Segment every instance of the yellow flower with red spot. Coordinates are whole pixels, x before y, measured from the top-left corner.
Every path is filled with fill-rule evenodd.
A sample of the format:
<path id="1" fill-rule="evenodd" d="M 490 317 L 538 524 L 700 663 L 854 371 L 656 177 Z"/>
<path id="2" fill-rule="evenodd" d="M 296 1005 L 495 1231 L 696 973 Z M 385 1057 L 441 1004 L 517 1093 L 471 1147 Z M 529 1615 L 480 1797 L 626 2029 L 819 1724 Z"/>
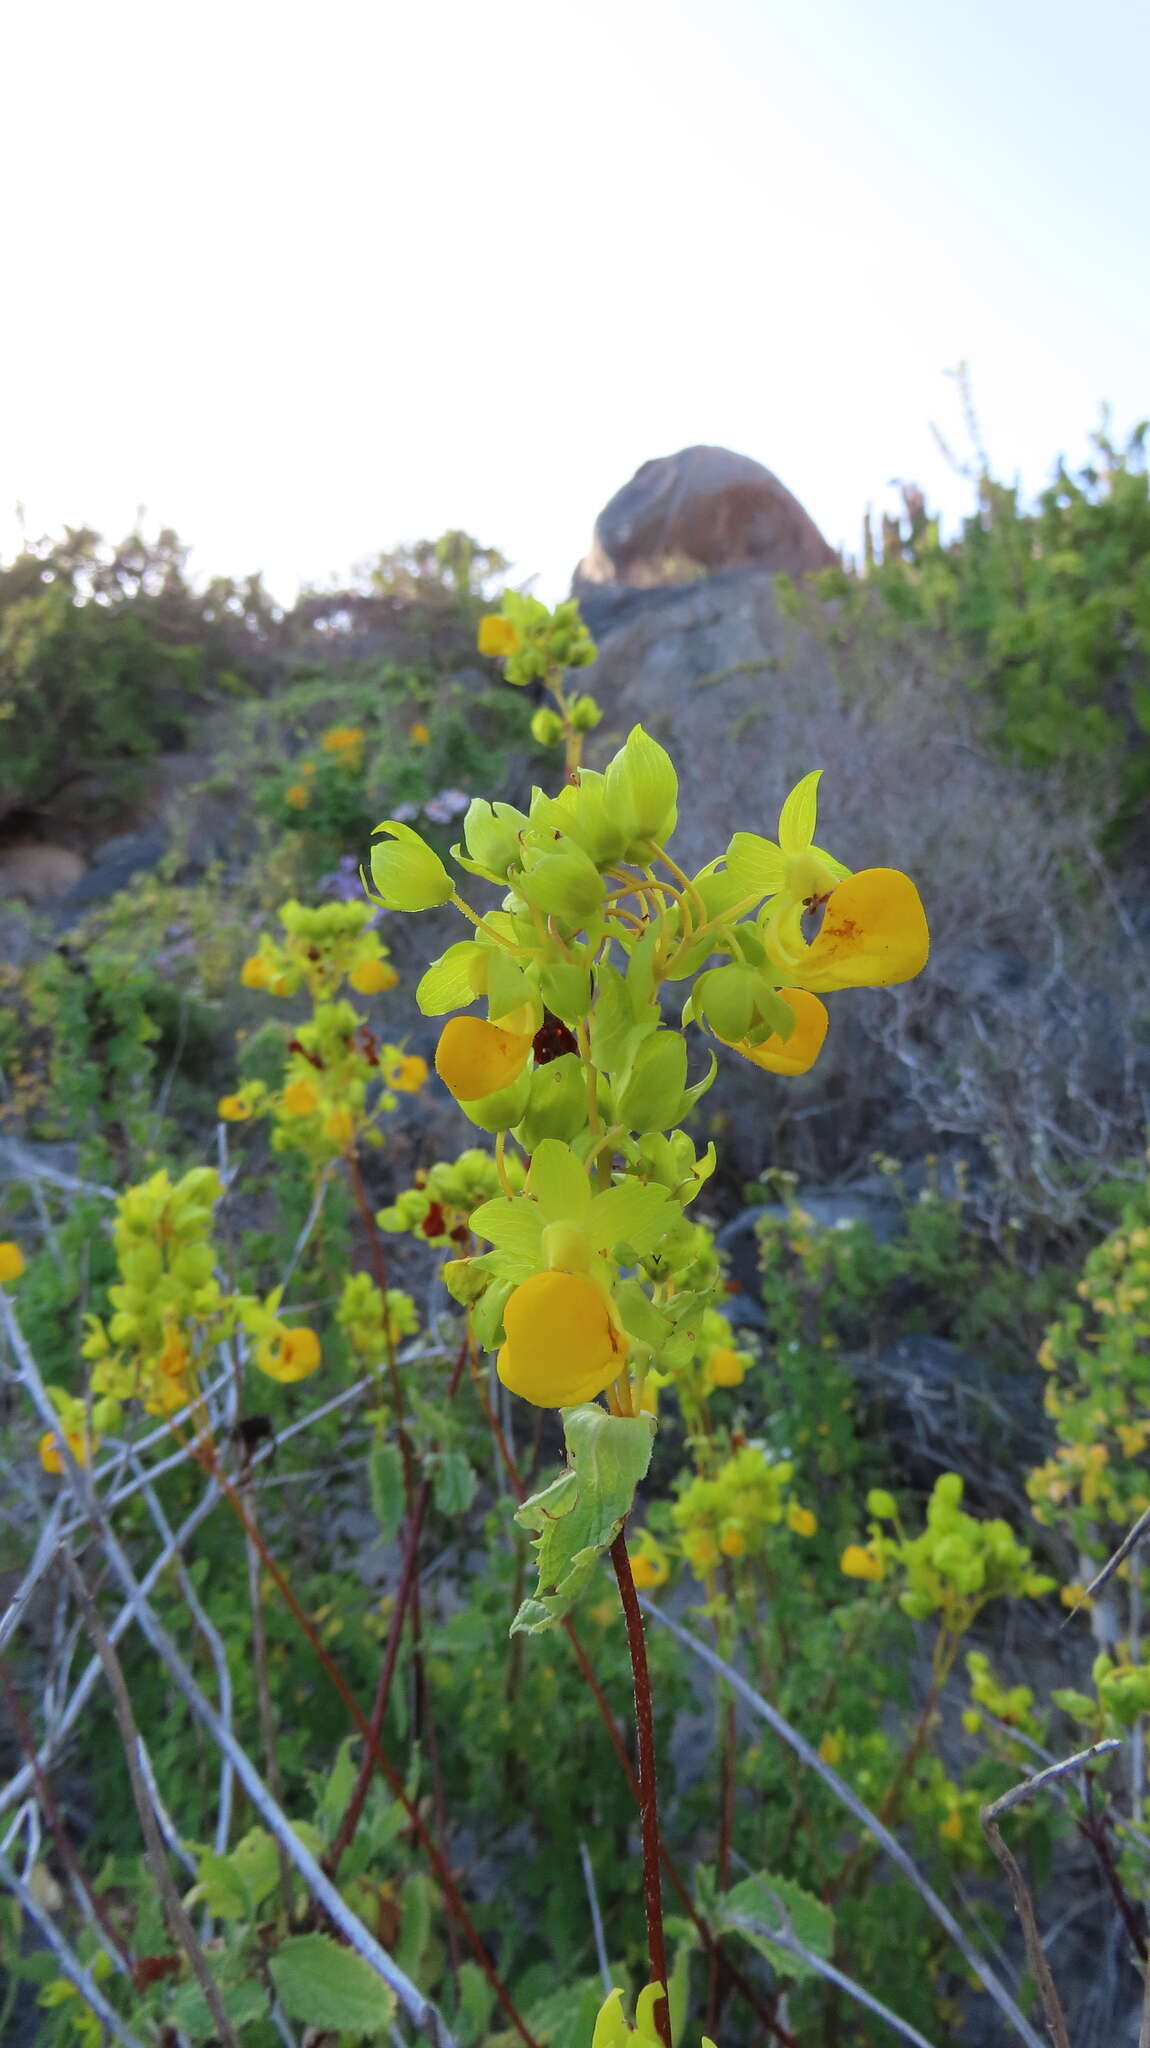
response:
<path id="1" fill-rule="evenodd" d="M 870 1549 L 857 1544 L 850 1544 L 843 1550 L 840 1560 L 840 1568 L 844 1575 L 863 1581 L 881 1582 L 885 1574 L 884 1562 Z"/>
<path id="2" fill-rule="evenodd" d="M 294 1383 L 307 1377 L 317 1369 L 321 1361 L 321 1346 L 316 1332 L 308 1326 L 300 1326 L 290 1329 L 280 1325 L 274 1332 L 264 1337 L 256 1344 L 253 1355 L 256 1367 L 267 1376 L 282 1383 Z"/>
<path id="3" fill-rule="evenodd" d="M 414 1054 L 400 1054 L 384 1068 L 384 1079 L 387 1087 L 401 1093 L 413 1093 L 418 1091 L 428 1079 L 429 1070 L 425 1060 Z"/>
<path id="4" fill-rule="evenodd" d="M 821 929 L 811 943 L 787 959 L 788 971 L 804 989 L 826 992 L 849 987 L 875 987 L 905 982 L 921 972 L 929 955 L 929 931 L 921 900 L 913 882 L 904 874 L 894 869 L 874 868 L 847 877 L 827 897 Z"/>
<path id="5" fill-rule="evenodd" d="M 270 971 L 267 963 L 261 955 L 255 954 L 245 959 L 241 968 L 240 977 L 241 983 L 244 987 L 255 990 L 264 990 L 269 986 Z"/>
<path id="6" fill-rule="evenodd" d="M 217 1106 L 217 1112 L 221 1120 L 235 1122 L 246 1120 L 250 1113 L 240 1096 L 232 1094 L 220 1097 Z"/>
<path id="7" fill-rule="evenodd" d="M 508 1389 L 541 1408 L 563 1408 L 594 1399 L 624 1368 L 629 1346 L 604 1292 L 586 1274 L 552 1271 L 533 1274 L 514 1289 L 504 1308 L 505 1341 L 498 1354 L 498 1375 Z"/>
<path id="8" fill-rule="evenodd" d="M 476 1017 L 456 1017 L 449 1020 L 441 1033 L 435 1057 L 436 1071 L 454 1097 L 462 1103 L 479 1100 L 510 1086 L 523 1071 L 531 1051 L 532 1037 L 510 1032 L 497 1025 Z"/>

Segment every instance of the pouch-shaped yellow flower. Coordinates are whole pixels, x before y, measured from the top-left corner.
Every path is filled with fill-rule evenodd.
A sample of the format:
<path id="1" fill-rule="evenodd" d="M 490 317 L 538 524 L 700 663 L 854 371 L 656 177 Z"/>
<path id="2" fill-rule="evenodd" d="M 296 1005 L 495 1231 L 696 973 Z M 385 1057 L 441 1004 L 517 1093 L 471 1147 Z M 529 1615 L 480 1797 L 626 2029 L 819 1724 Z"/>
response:
<path id="1" fill-rule="evenodd" d="M 531 1036 L 511 1032 L 477 1017 L 454 1017 L 446 1024 L 441 1034 L 435 1056 L 436 1071 L 454 1097 L 461 1102 L 477 1101 L 510 1086 L 522 1072 L 531 1050 Z"/>
<path id="2" fill-rule="evenodd" d="M 903 982 L 920 973 L 929 955 L 929 931 L 922 903 L 914 883 L 900 871 L 876 867 L 850 875 L 833 889 L 827 900 L 821 930 L 789 971 L 804 990 L 826 992 L 849 987 L 875 987 Z"/>
<path id="3" fill-rule="evenodd" d="M 506 1340 L 498 1355 L 498 1374 L 509 1390 L 540 1407 L 563 1408 L 594 1399 L 623 1368 L 628 1342 L 614 1320 L 608 1298 L 587 1274 L 551 1271 L 533 1274 L 514 1289 L 505 1306 L 503 1319 Z"/>
<path id="4" fill-rule="evenodd" d="M 822 1002 L 804 988 L 789 988 L 778 991 L 794 1015 L 794 1027 L 786 1039 L 775 1032 L 756 1046 L 745 1040 L 737 1041 L 723 1040 L 735 1051 L 763 1070 L 791 1076 L 806 1073 L 814 1065 L 824 1042 L 828 1026 L 828 1014 Z"/>

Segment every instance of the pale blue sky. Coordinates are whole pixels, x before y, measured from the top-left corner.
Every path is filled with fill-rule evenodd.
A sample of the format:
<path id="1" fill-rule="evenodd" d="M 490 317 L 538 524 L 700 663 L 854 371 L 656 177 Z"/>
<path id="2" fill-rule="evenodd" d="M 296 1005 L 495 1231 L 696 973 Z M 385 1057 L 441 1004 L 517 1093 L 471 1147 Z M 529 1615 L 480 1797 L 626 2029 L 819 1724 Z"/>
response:
<path id="1" fill-rule="evenodd" d="M 9 22 L 0 101 L 6 315 L 0 326 L 0 543 L 13 545 L 17 499 L 33 532 L 83 520 L 121 530 L 137 508 L 182 530 L 202 572 L 263 567 L 280 596 L 396 542 L 461 524 L 506 551 L 547 597 L 562 591 L 600 504 L 647 458 L 698 440 L 727 443 L 776 469 L 836 543 L 856 548 L 864 504 L 890 502 L 890 478 L 917 478 L 954 519 L 968 499 L 933 447 L 931 418 L 960 438 L 948 366 L 969 359 L 985 437 L 998 470 L 1037 490 L 1060 452 L 1080 461 L 1103 399 L 1123 431 L 1150 409 L 1148 279 L 1150 10 L 1143 4 L 973 0 L 961 10 L 903 0 L 705 0 L 440 0 L 436 6 L 336 0 L 302 9 L 253 1 L 66 3 Z"/>

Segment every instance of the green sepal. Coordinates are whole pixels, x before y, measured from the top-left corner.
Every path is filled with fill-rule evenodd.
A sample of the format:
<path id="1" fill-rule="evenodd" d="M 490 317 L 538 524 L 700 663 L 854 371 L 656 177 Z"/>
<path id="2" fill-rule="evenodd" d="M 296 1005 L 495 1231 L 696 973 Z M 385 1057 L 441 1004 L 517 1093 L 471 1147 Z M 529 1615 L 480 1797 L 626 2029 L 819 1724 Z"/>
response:
<path id="1" fill-rule="evenodd" d="M 513 892 L 545 915 L 555 915 L 580 926 L 602 914 L 605 892 L 602 877 L 591 859 L 574 840 L 554 841 L 554 848 L 533 858 L 528 850 L 526 865 L 512 879 Z"/>
<path id="2" fill-rule="evenodd" d="M 511 1014 L 533 999 L 535 992 L 531 982 L 522 969 L 503 947 L 494 947 L 488 956 L 485 990 L 490 1020 L 497 1021 Z"/>
<path id="3" fill-rule="evenodd" d="M 503 1313 L 507 1301 L 517 1282 L 512 1279 L 494 1279 L 471 1311 L 471 1327 L 481 1349 L 488 1351 L 496 1350 L 502 1330 Z"/>
<path id="4" fill-rule="evenodd" d="M 489 950 L 474 941 L 464 940 L 453 945 L 427 968 L 416 988 L 416 1002 L 424 1015 L 439 1015 L 468 1006 L 485 988 L 487 973 L 487 963 L 491 956 Z"/>
<path id="5" fill-rule="evenodd" d="M 614 1299 L 627 1334 L 635 1341 L 646 1346 L 656 1355 L 660 1353 L 671 1332 L 672 1326 L 668 1318 L 655 1307 L 639 1282 L 633 1279 L 626 1279 L 618 1283 L 614 1291 Z"/>
<path id="6" fill-rule="evenodd" d="M 604 961 L 595 968 L 596 1000 L 591 1019 L 590 1044 L 592 1062 L 600 1073 L 616 1072 L 625 1065 L 631 1056 L 630 1038 L 635 1028 L 635 1018 L 627 983 L 615 967 Z"/>
<path id="7" fill-rule="evenodd" d="M 459 1107 L 472 1123 L 479 1128 L 492 1133 L 513 1128 L 521 1119 L 526 1109 L 530 1093 L 531 1073 L 525 1069 L 508 1087 L 481 1098 L 459 1103 Z"/>
<path id="8" fill-rule="evenodd" d="M 573 1029 L 585 1018 L 591 1008 L 591 982 L 589 968 L 577 962 L 553 962 L 543 966 L 540 973 L 540 993 L 547 1008 L 566 1025 Z"/>
<path id="9" fill-rule="evenodd" d="M 760 899 L 773 896 L 783 887 L 786 871 L 786 858 L 777 844 L 759 835 L 747 832 L 738 832 L 732 838 L 725 852 L 727 873 L 740 898 L 755 897 Z"/>
<path id="10" fill-rule="evenodd" d="M 625 859 L 647 857 L 652 842 L 665 845 L 674 832 L 677 816 L 677 777 L 669 754 L 638 724 L 606 769 L 604 789 L 606 804 L 626 835 Z"/>
<path id="11" fill-rule="evenodd" d="M 615 1089 L 616 1119 L 626 1128 L 640 1132 L 665 1129 L 676 1120 L 686 1081 L 687 1051 L 685 1042 L 678 1032 L 660 1028 L 640 1045 L 626 1077 Z"/>
<path id="12" fill-rule="evenodd" d="M 755 974 L 749 966 L 733 963 L 710 969 L 700 976 L 695 986 L 691 1003 L 693 1018 L 702 1017 L 718 1038 L 729 1043 L 738 1043 L 748 1034 L 755 1016 Z"/>
<path id="13" fill-rule="evenodd" d="M 538 1583 L 535 1596 L 524 1600 L 511 1626 L 511 1633 L 544 1633 L 562 1620 L 596 1572 L 599 1555 L 613 1543 L 630 1511 L 636 1488 L 648 1472 L 655 1426 L 652 1416 L 614 1417 L 594 1402 L 563 1410 L 564 1435 L 570 1465 L 552 1484 L 523 1503 L 516 1512 L 515 1521 L 538 1537 L 536 1556 Z"/>
<path id="14" fill-rule="evenodd" d="M 581 1061 L 577 1054 L 566 1054 L 534 1070 L 531 1076 L 530 1096 L 525 1114 L 515 1128 L 515 1137 L 526 1153 L 533 1153 L 540 1142 L 546 1139 L 571 1140 L 586 1128 L 588 1120 L 587 1086 Z"/>
<path id="15" fill-rule="evenodd" d="M 505 883 L 509 869 L 519 865 L 523 854 L 520 835 L 528 826 L 527 816 L 513 806 L 503 802 L 492 803 L 482 797 L 474 797 L 463 819 L 463 839 L 472 864 L 496 883 Z"/>
<path id="16" fill-rule="evenodd" d="M 537 1204 L 544 1223 L 567 1222 L 585 1227 L 591 1212 L 592 1193 L 590 1179 L 585 1166 L 568 1145 L 553 1139 L 545 1139 L 534 1151 L 527 1185 Z"/>

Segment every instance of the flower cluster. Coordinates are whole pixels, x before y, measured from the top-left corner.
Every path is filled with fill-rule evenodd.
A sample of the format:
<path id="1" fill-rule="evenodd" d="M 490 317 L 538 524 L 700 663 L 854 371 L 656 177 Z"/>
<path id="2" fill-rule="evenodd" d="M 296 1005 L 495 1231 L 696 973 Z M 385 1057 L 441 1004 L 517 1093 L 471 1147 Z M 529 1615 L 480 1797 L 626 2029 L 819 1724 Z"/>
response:
<path id="1" fill-rule="evenodd" d="M 359 1273 L 346 1277 L 336 1317 L 337 1324 L 343 1330 L 352 1354 L 363 1365 L 374 1368 L 393 1353 L 403 1337 L 414 1334 L 418 1328 L 418 1317 L 411 1297 L 397 1288 L 387 1289 L 386 1310 L 383 1293 L 367 1273 Z"/>
<path id="2" fill-rule="evenodd" d="M 789 1460 L 771 1458 L 765 1447 L 754 1442 L 739 1447 L 719 1468 L 713 1477 L 697 1476 L 690 1481 L 670 1511 L 682 1555 L 698 1578 L 705 1578 L 714 1571 L 722 1557 L 757 1556 L 767 1548 L 772 1532 L 783 1527 L 799 1537 L 811 1537 L 818 1529 L 815 1514 L 796 1500 L 791 1489 L 795 1469 Z"/>
<path id="3" fill-rule="evenodd" d="M 696 1025 L 769 1072 L 800 1073 L 814 1062 L 826 1031 L 826 1009 L 813 991 L 903 980 L 921 968 L 929 945 L 921 903 L 908 878 L 888 869 L 852 876 L 813 844 L 817 775 L 808 776 L 783 807 L 777 843 L 742 833 L 695 878 L 684 875 L 666 849 L 676 819 L 677 779 L 666 752 L 638 726 L 602 773 L 581 768 L 556 799 L 535 790 L 527 813 L 505 803 L 471 802 L 454 857 L 462 870 L 504 892 L 500 905 L 480 915 L 462 900 L 440 856 L 401 821 L 386 821 L 370 859 L 377 898 L 389 909 L 415 911 L 455 901 L 474 929 L 427 970 L 416 993 L 424 1013 L 462 1012 L 480 1000 L 487 1015 L 452 1014 L 441 1030 L 436 1072 L 474 1124 L 515 1141 L 533 1163 L 524 1191 L 482 1207 L 471 1222 L 496 1250 L 447 1278 L 461 1300 L 477 1303 L 477 1331 L 496 1347 L 505 1383 L 540 1405 L 567 1407 L 614 1386 L 618 1412 L 635 1412 L 634 1387 L 656 1357 L 664 1370 L 677 1332 L 706 1302 L 663 1286 L 689 1203 L 713 1165 L 713 1150 L 700 1159 L 679 1125 L 715 1077 L 713 1053 L 699 1078 L 689 1079 L 688 1027 Z M 686 983 L 680 1028 L 664 1022 L 662 990 Z M 622 1273 L 641 1266 L 650 1288 Z"/>
<path id="4" fill-rule="evenodd" d="M 1089 1553 L 1105 1545 L 1104 1524 L 1126 1527 L 1150 1506 L 1144 1455 L 1150 1440 L 1150 1188 L 1147 1183 L 1129 1200 L 1120 1223 L 1087 1257 L 1075 1300 L 1046 1334 L 1038 1359 L 1046 1372 L 1045 1407 L 1055 1423 L 1058 1443 L 1053 1457 L 1029 1476 L 1028 1488 L 1036 1517 L 1043 1524 L 1067 1516 L 1076 1541 Z"/>
<path id="5" fill-rule="evenodd" d="M 475 1209 L 500 1195 L 505 1184 L 519 1192 L 525 1177 L 525 1168 L 516 1156 L 503 1162 L 503 1179 L 491 1153 L 469 1146 L 452 1162 L 441 1161 L 416 1176 L 415 1185 L 399 1193 L 394 1202 L 377 1214 L 376 1223 L 387 1233 L 405 1233 L 434 1246 L 466 1245 L 471 1236 L 471 1217 Z"/>
<path id="6" fill-rule="evenodd" d="M 395 1108 L 397 1094 L 416 1092 L 427 1079 L 427 1063 L 402 1047 L 380 1041 L 348 999 L 333 1000 L 344 981 L 358 994 L 369 995 L 395 987 L 397 978 L 373 926 L 373 913 L 365 903 L 331 902 L 313 910 L 292 901 L 278 913 L 284 939 L 262 938 L 259 951 L 246 960 L 240 975 L 244 985 L 286 998 L 305 988 L 314 1001 L 311 1019 L 298 1025 L 288 1042 L 282 1083 L 276 1090 L 257 1078 L 219 1100 L 220 1118 L 237 1123 L 268 1115 L 274 1119 L 273 1149 L 302 1151 L 317 1166 L 354 1150 L 361 1140 L 379 1144 L 378 1119 Z"/>
<path id="7" fill-rule="evenodd" d="M 320 747 L 327 760 L 324 766 L 332 765 L 352 779 L 361 773 L 364 763 L 365 734 L 361 727 L 338 725 L 328 729 L 321 735 Z M 293 811 L 302 812 L 309 808 L 315 791 L 317 763 L 306 757 L 297 765 L 295 776 L 284 792 L 284 801 Z"/>
<path id="8" fill-rule="evenodd" d="M 983 1606 L 992 1598 L 1037 1596 L 1053 1588 L 1054 1580 L 1035 1571 L 1031 1554 L 1002 1519 L 979 1521 L 962 1510 L 963 1481 L 953 1471 L 939 1476 L 928 1503 L 926 1527 L 919 1536 L 910 1539 L 902 1532 L 892 1496 L 876 1488 L 867 1498 L 872 1518 L 868 1544 L 847 1546 L 840 1564 L 846 1576 L 883 1581 L 897 1571 L 904 1581 L 898 1604 L 916 1621 L 936 1616 L 947 1635 L 955 1640 L 969 1629 Z"/>

